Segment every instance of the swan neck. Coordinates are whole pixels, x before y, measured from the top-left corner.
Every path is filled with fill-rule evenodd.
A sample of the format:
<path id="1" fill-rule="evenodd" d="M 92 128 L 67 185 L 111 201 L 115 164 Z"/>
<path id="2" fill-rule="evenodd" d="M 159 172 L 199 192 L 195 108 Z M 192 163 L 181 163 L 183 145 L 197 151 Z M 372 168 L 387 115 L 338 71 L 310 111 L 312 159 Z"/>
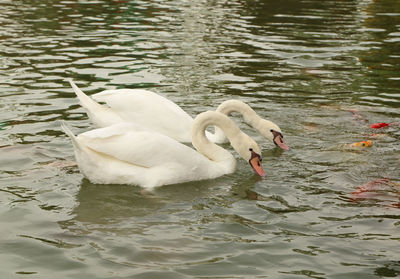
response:
<path id="1" fill-rule="evenodd" d="M 208 111 L 200 114 L 196 117 L 193 123 L 192 132 L 192 144 L 197 150 L 208 158 L 212 161 L 217 162 L 235 162 L 235 160 L 231 153 L 219 146 L 209 140 L 206 135 L 206 131 L 207 127 L 214 125 L 220 128 L 227 136 L 230 141 L 242 133 L 239 128 L 235 125 L 233 121 L 226 116 L 220 113 L 212 111 Z"/>
<path id="2" fill-rule="evenodd" d="M 238 100 L 230 100 L 223 102 L 217 109 L 217 111 L 222 113 L 228 116 L 234 112 L 239 113 L 243 116 L 244 120 L 248 125 L 255 127 L 261 118 L 258 115 L 250 106 L 243 102 Z"/>

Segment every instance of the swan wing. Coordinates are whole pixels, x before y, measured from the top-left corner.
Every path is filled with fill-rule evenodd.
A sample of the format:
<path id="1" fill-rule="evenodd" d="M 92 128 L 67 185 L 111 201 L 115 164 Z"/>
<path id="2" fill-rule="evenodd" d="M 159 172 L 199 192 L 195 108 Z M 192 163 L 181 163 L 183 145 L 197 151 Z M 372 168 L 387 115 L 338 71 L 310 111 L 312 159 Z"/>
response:
<path id="1" fill-rule="evenodd" d="M 170 164 L 177 164 L 185 166 L 195 166 L 199 164 L 203 165 L 208 160 L 204 156 L 193 149 L 166 136 L 131 123 L 122 123 L 86 132 L 78 136 L 79 142 L 94 151 L 109 156 L 114 159 L 142 167 L 149 168 Z"/>
<path id="2" fill-rule="evenodd" d="M 116 113 L 125 121 L 133 122 L 173 138 L 181 142 L 191 142 L 190 134 L 193 118 L 173 102 L 153 92 L 147 90 L 133 89 L 120 89 L 118 90 L 108 90 L 92 95 L 92 98 L 97 101 L 106 103 L 108 107 Z"/>

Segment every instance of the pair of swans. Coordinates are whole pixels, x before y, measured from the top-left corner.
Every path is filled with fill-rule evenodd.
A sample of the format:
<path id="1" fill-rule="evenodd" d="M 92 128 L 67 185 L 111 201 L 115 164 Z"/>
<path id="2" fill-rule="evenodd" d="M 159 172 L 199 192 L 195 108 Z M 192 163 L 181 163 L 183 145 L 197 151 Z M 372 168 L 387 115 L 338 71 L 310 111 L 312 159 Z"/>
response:
<path id="1" fill-rule="evenodd" d="M 236 167 L 236 161 L 232 154 L 216 144 L 229 141 L 236 152 L 244 159 L 249 162 L 254 171 L 261 176 L 265 175 L 261 165 L 261 150 L 255 141 L 241 131 L 227 115 L 233 112 L 238 112 L 242 114 L 246 122 L 252 126 L 265 137 L 273 142 L 282 149 L 289 149 L 285 143 L 280 128 L 275 124 L 261 118 L 245 103 L 234 100 L 230 100 L 223 103 L 218 107 L 217 112 L 209 111 L 201 113 L 194 119 L 173 102 L 151 91 L 133 89 L 108 90 L 95 94 L 91 98 L 84 94 L 71 80 L 71 85 L 92 122 L 100 128 L 75 136 L 63 122 L 62 128 L 72 141 L 78 165 L 84 176 L 94 183 L 105 184 L 133 184 L 147 188 L 151 188 L 163 185 L 215 178 L 226 174 L 233 173 Z M 207 132 L 206 128 L 212 125 L 216 127 L 214 134 Z M 197 151 L 181 143 L 182 142 L 191 142 Z M 107 106 L 102 105 L 95 101 L 105 102 Z"/>

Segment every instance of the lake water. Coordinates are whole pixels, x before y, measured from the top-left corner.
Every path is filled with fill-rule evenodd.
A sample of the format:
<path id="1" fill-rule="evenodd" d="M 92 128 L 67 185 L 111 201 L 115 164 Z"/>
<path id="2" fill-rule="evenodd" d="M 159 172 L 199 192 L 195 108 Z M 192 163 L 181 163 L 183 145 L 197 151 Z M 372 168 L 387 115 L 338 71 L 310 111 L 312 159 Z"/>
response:
<path id="1" fill-rule="evenodd" d="M 121 0 L 0 0 L 0 278 L 334 278 L 387 278 L 400 276 L 400 127 L 395 125 L 379 130 L 369 129 L 370 124 L 379 122 L 400 123 L 400 2 L 396 0 L 281 0 L 172 0 L 125 1 Z M 258 179 L 242 159 L 235 173 L 214 180 L 161 187 L 152 192 L 144 192 L 140 187 L 123 185 L 95 185 L 83 178 L 75 164 L 71 142 L 60 129 L 60 120 L 66 120 L 76 134 L 93 128 L 67 81 L 70 77 L 89 95 L 105 89 L 126 88 L 146 88 L 171 99 L 193 116 L 203 111 L 213 109 L 226 99 L 239 99 L 248 103 L 263 117 L 279 124 L 292 150 L 280 151 L 235 117 L 241 128 L 254 137 L 263 149 L 263 163 L 267 177 Z M 372 139 L 373 147 L 356 150 L 346 148 L 347 144 Z M 360 186 L 380 178 L 381 183 L 367 184 L 374 189 L 363 192 Z"/>

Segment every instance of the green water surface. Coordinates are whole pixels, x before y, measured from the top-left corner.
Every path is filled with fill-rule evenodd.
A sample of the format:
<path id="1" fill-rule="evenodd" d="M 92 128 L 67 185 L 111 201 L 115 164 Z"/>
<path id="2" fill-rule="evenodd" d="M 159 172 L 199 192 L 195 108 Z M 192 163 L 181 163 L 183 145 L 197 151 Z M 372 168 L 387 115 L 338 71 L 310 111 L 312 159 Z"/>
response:
<path id="1" fill-rule="evenodd" d="M 262 278 L 400 278 L 400 126 L 393 125 L 381 130 L 370 129 L 369 125 L 377 122 L 400 123 L 400 2 L 396 0 L 200 0 L 196 1 L 184 0 L 0 0 L 0 278 Z M 252 106 L 259 115 L 280 125 L 291 151 L 280 151 L 236 118 L 241 128 L 258 142 L 263 149 L 263 163 L 267 178 L 259 179 L 242 159 L 235 173 L 213 180 L 160 187 L 151 193 L 130 185 L 96 185 L 83 178 L 75 164 L 71 142 L 60 129 L 60 121 L 65 120 L 77 134 L 93 128 L 67 81 L 71 77 L 89 95 L 105 89 L 128 88 L 147 88 L 172 100 L 193 116 L 205 110 L 214 109 L 225 99 L 240 99 Z M 388 178 L 392 181 L 356 198 L 353 193 L 359 186 L 380 178 Z M 374 146 L 358 150 L 345 149 L 346 144 L 372 139 Z"/>

